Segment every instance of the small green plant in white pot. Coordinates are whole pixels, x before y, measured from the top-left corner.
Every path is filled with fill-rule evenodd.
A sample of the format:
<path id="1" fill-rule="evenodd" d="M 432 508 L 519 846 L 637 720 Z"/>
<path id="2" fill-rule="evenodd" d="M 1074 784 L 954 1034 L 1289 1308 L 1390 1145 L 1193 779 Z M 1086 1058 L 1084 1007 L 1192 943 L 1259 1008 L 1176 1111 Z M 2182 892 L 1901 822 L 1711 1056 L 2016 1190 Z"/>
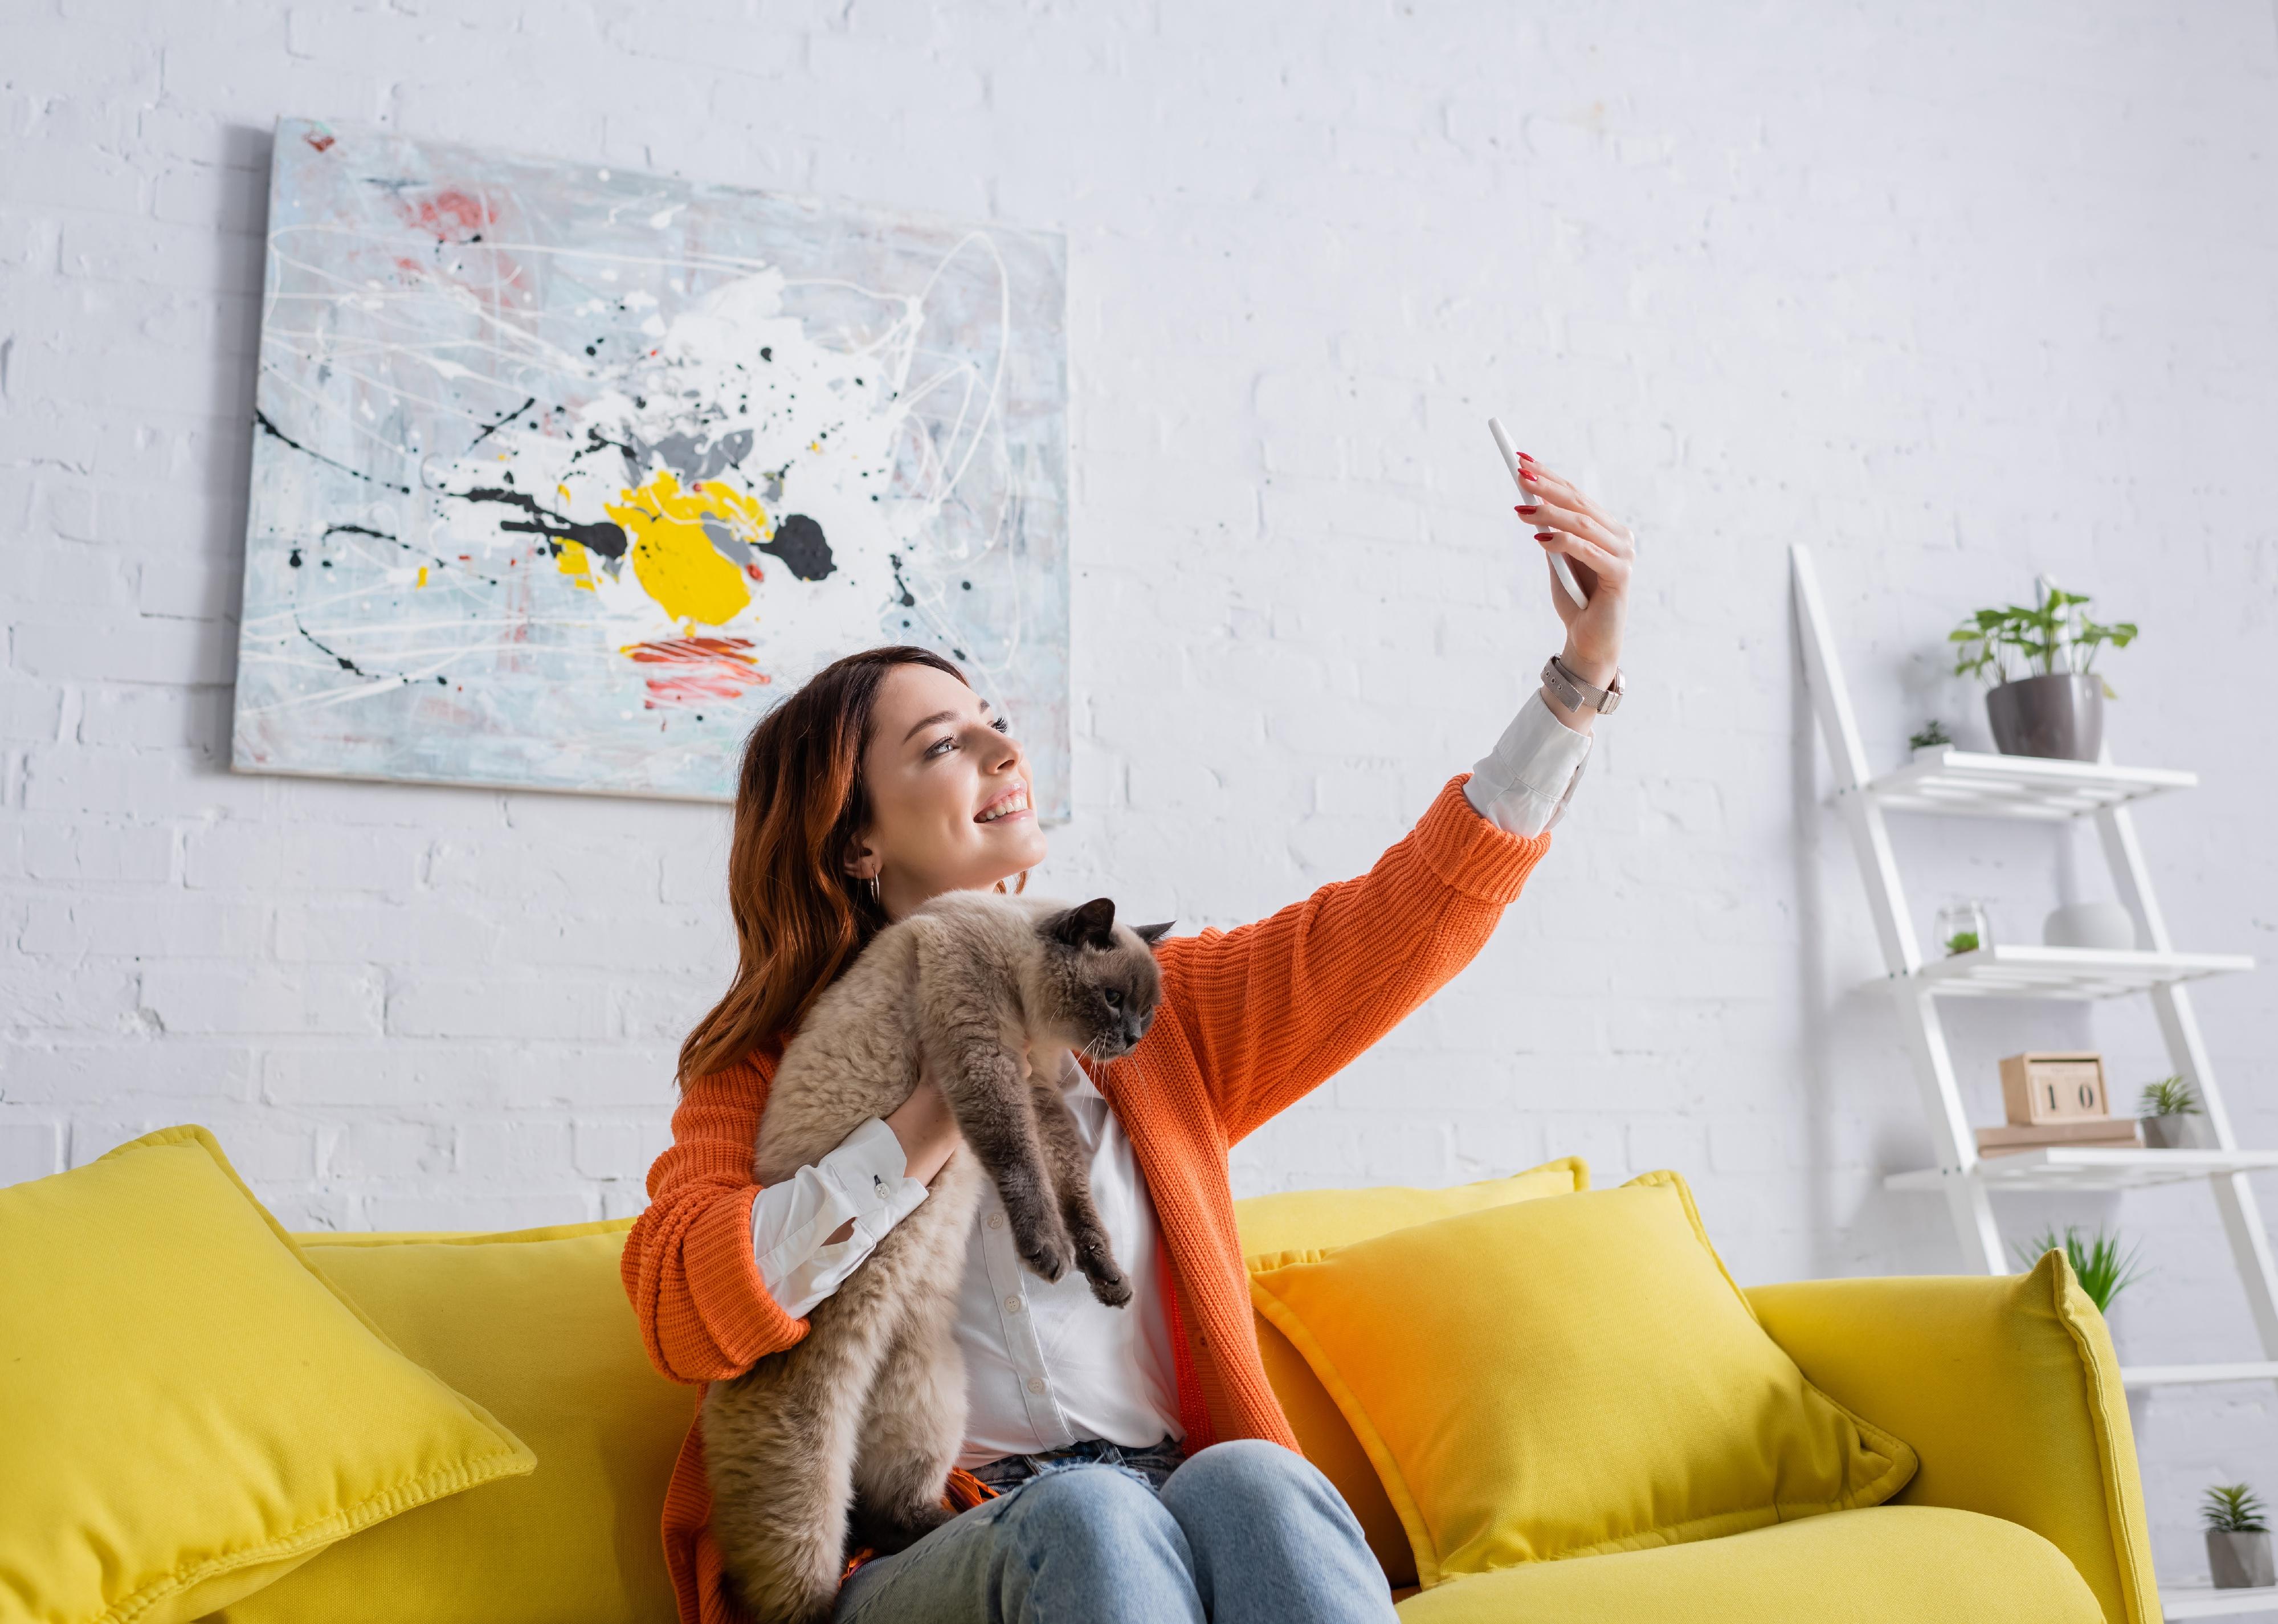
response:
<path id="1" fill-rule="evenodd" d="M 2207 1490 L 2201 1507 L 2213 1585 L 2220 1589 L 2267 1588 L 2278 1582 L 2263 1505 L 2247 1484 L 2213 1485 Z"/>
<path id="2" fill-rule="evenodd" d="M 2190 1083 L 2180 1075 L 2174 1075 L 2144 1086 L 2139 1098 L 2139 1115 L 2145 1145 L 2155 1148 L 2186 1149 L 2192 1141 L 2189 1118 L 2203 1114 L 2200 1103 Z"/>
<path id="3" fill-rule="evenodd" d="M 1958 647 L 1955 675 L 1976 675 L 1989 683 L 1986 710 L 1998 748 L 2002 754 L 2088 761 L 2098 760 L 2102 741 L 2103 701 L 2113 694 L 2108 684 L 2093 671 L 2097 654 L 2105 644 L 2124 648 L 2138 634 L 2134 623 L 2099 624 L 2081 612 L 2091 599 L 2037 582 L 2035 605 L 1980 609 L 1948 636 Z"/>

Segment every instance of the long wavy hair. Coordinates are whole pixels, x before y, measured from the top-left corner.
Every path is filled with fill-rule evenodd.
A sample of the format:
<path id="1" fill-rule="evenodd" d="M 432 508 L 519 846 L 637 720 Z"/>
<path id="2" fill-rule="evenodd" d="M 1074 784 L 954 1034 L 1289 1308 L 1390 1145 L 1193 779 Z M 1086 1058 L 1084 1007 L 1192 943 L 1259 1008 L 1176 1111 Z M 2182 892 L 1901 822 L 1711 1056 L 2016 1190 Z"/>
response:
<path id="1" fill-rule="evenodd" d="M 738 943 L 737 971 L 723 998 L 692 1028 L 680 1048 L 677 1076 L 682 1085 L 744 1058 L 776 1036 L 789 1036 L 817 998 L 889 921 L 868 885 L 846 872 L 843 862 L 871 815 L 860 767 L 879 689 L 893 667 L 927 665 L 967 682 L 959 668 L 937 654 L 912 645 L 866 649 L 832 663 L 758 722 L 747 739 L 740 769 L 729 862 L 729 900 Z"/>

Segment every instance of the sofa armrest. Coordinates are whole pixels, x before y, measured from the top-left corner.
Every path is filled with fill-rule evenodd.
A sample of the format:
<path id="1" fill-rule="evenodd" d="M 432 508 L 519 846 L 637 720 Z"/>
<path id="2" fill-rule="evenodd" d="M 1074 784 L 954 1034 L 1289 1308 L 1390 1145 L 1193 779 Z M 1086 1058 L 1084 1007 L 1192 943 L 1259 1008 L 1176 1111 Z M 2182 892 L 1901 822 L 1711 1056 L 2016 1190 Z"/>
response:
<path id="1" fill-rule="evenodd" d="M 1839 1279 L 1759 1286 L 1747 1293 L 1766 1330 L 1826 1393 L 1910 1444 L 1920 1455 L 1919 1472 L 1895 1502 L 1965 1509 L 2021 1524 L 2058 1545 L 2081 1573 L 2112 1624 L 2157 1624 L 2160 1618 L 2132 1434 L 2118 1360 L 2103 1319 L 2060 1253 L 2051 1253 L 2026 1275 Z"/>

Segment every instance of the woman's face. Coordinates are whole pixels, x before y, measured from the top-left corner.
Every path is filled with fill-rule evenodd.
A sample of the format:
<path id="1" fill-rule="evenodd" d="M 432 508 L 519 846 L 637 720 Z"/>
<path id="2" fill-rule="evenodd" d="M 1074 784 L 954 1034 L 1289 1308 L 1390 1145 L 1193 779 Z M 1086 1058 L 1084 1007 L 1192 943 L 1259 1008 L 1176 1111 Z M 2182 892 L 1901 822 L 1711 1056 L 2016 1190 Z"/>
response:
<path id="1" fill-rule="evenodd" d="M 955 678 L 926 665 L 904 664 L 887 672 L 875 702 L 861 768 L 870 802 L 870 821 L 848 859 L 848 869 L 860 878 L 878 877 L 881 900 L 890 916 L 898 918 L 929 898 L 951 890 L 986 888 L 1043 861 L 1047 844 L 1031 808 L 1029 770 L 1022 751 L 985 701 Z"/>

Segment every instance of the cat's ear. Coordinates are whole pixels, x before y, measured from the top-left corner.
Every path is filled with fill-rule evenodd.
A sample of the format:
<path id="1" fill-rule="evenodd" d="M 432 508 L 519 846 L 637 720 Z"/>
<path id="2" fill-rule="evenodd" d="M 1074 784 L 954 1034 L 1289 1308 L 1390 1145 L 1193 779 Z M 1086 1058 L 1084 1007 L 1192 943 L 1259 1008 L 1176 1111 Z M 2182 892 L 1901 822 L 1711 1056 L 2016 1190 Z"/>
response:
<path id="1" fill-rule="evenodd" d="M 1162 938 L 1167 934 L 1176 922 L 1173 920 L 1154 923 L 1132 926 L 1135 932 L 1151 950 L 1157 946 Z"/>
<path id="2" fill-rule="evenodd" d="M 1115 911 L 1112 899 L 1100 897 L 1048 918 L 1044 923 L 1045 933 L 1071 946 L 1086 945 L 1105 946 L 1111 942 Z"/>

